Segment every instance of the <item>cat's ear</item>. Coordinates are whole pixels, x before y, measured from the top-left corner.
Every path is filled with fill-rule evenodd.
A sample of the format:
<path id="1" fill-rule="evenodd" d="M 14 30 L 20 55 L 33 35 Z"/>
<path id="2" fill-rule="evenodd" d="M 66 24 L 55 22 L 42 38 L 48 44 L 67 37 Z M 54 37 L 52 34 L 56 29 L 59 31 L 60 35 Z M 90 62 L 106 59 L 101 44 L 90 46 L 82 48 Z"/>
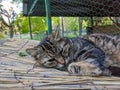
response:
<path id="1" fill-rule="evenodd" d="M 60 27 L 61 26 L 57 25 L 55 32 L 52 33 L 49 38 L 50 38 L 51 41 L 56 40 L 59 38 L 60 38 L 60 31 L 59 33 L 60 29 Z"/>

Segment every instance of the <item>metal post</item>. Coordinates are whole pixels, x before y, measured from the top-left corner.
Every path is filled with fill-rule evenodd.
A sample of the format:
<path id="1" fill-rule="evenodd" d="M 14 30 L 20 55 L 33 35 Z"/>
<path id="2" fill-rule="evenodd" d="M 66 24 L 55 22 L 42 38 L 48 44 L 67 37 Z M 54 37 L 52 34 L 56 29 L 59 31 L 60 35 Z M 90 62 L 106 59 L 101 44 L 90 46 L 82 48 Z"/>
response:
<path id="1" fill-rule="evenodd" d="M 32 12 L 34 8 L 37 3 L 38 0 L 35 0 L 30 8 L 29 12 L 28 13 L 29 16 Z"/>
<path id="2" fill-rule="evenodd" d="M 52 33 L 52 29 L 51 18 L 51 13 L 50 4 L 50 0 L 45 0 L 45 4 L 46 12 L 46 16 L 48 29 L 48 34 L 50 35 Z"/>
<path id="3" fill-rule="evenodd" d="M 29 12 L 28 13 L 28 20 L 30 32 L 30 38 L 33 39 L 32 32 L 31 24 L 30 15 L 32 12 L 34 8 L 37 3 L 38 0 L 35 0 L 30 8 Z"/>
<path id="4" fill-rule="evenodd" d="M 87 33 L 88 34 L 92 34 L 93 32 L 93 26 L 94 22 L 93 21 L 93 17 L 89 17 L 89 24 L 87 28 L 86 27 Z"/>
<path id="5" fill-rule="evenodd" d="M 32 35 L 32 31 L 31 24 L 30 16 L 28 16 L 29 27 L 30 31 L 30 38 L 33 39 Z"/>
<path id="6" fill-rule="evenodd" d="M 78 21 L 79 25 L 78 24 L 79 28 L 79 36 L 82 35 L 82 17 L 78 17 Z"/>
<path id="7" fill-rule="evenodd" d="M 62 32 L 62 37 L 64 37 L 64 20 L 63 19 L 65 18 L 61 17 L 60 18 L 60 22 L 61 28 L 60 28 Z"/>
<path id="8" fill-rule="evenodd" d="M 90 17 L 90 26 L 93 27 L 93 17 Z"/>

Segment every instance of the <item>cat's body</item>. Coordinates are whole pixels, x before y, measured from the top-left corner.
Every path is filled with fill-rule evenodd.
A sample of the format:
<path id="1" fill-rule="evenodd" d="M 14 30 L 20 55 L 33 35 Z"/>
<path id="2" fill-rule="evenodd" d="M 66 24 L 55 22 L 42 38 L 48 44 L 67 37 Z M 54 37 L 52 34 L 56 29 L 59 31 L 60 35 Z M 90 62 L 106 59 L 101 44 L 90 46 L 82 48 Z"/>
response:
<path id="1" fill-rule="evenodd" d="M 120 54 L 120 44 L 118 44 L 120 40 L 119 37 L 114 36 L 113 35 L 114 39 L 111 38 L 113 36 L 102 35 L 97 35 L 89 36 L 85 37 L 86 39 L 78 37 L 76 38 L 59 38 L 58 35 L 58 30 L 49 37 L 46 37 L 37 47 L 30 49 L 25 50 L 31 55 L 36 58 L 37 56 L 37 61 L 40 61 L 38 62 L 46 67 L 49 67 L 56 68 L 56 69 L 68 71 L 70 74 L 81 75 L 97 76 L 102 75 L 111 75 L 111 71 L 107 70 L 109 69 L 107 68 L 111 66 L 109 65 L 118 66 L 120 65 L 115 65 L 114 61 L 118 60 L 117 61 L 117 63 L 120 63 L 120 58 L 118 57 Z M 40 55 L 38 54 L 43 53 L 46 55 Z M 103 41 L 107 38 L 108 41 Z M 118 39 L 116 40 L 115 40 L 116 37 Z M 106 46 L 107 44 L 107 48 L 106 50 Z M 110 41 L 111 39 L 112 41 L 112 42 Z M 33 51 L 34 53 L 34 54 L 32 53 Z M 36 53 L 37 52 L 38 52 L 40 53 Z M 92 40 L 91 38 L 92 36 Z M 98 38 L 100 39 L 97 39 Z M 42 49 L 39 49 L 40 48 Z M 42 63 L 43 62 L 45 63 Z"/>
<path id="2" fill-rule="evenodd" d="M 105 57 L 105 62 L 104 65 L 109 67 L 110 66 L 115 66 L 120 67 L 120 34 L 116 35 L 101 34 L 93 34 L 85 36 L 86 39 L 91 41 L 97 46 L 102 49 L 105 53 L 106 59 Z"/>

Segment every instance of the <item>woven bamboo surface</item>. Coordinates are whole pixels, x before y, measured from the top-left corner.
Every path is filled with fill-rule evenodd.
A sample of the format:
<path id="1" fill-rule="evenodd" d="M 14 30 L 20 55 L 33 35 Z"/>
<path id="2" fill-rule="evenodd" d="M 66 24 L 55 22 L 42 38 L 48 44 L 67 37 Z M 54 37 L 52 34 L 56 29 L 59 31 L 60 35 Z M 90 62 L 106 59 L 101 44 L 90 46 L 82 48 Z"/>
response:
<path id="1" fill-rule="evenodd" d="M 56 89 L 56 90 L 60 89 L 65 90 L 71 89 L 74 90 L 78 89 L 76 90 L 120 90 L 120 78 L 111 76 L 112 77 L 92 77 L 74 76 L 70 76 L 67 72 L 59 71 L 54 69 L 50 69 L 41 67 L 37 67 L 32 70 L 29 69 L 32 69 L 34 63 L 35 63 L 33 58 L 28 55 L 29 56 L 21 57 L 19 56 L 19 52 L 24 52 L 26 48 L 31 47 L 38 44 L 40 42 L 32 40 L 31 40 L 11 39 L 13 40 L 4 40 L 0 41 L 0 90 L 40 90 L 48 89 L 46 90 L 52 89 L 50 90 Z M 29 72 L 27 71 L 30 70 Z"/>

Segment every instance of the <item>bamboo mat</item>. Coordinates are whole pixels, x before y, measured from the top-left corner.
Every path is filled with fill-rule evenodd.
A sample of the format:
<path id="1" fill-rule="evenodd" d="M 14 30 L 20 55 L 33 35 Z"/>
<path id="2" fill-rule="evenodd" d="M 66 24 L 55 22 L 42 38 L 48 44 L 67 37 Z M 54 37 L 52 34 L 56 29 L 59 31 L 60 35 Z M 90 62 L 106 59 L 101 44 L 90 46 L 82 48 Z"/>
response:
<path id="1" fill-rule="evenodd" d="M 58 70 L 45 68 L 41 67 L 37 67 L 32 70 L 29 69 L 32 69 L 34 63 L 35 63 L 33 58 L 29 56 L 21 57 L 19 56 L 19 52 L 24 52 L 26 48 L 31 47 L 38 44 L 40 42 L 32 40 L 31 40 L 11 39 L 13 40 L 5 40 L 5 42 L 1 41 L 4 42 L 0 44 L 0 90 L 38 90 L 42 90 L 47 89 L 47 90 L 51 89 L 51 90 L 55 89 L 57 90 L 59 89 L 66 90 L 70 89 L 75 90 L 120 90 L 120 78 L 111 76 L 112 77 L 91 77 L 75 76 L 71 76 L 66 72 L 60 71 Z M 30 70 L 29 72 L 27 71 Z"/>

